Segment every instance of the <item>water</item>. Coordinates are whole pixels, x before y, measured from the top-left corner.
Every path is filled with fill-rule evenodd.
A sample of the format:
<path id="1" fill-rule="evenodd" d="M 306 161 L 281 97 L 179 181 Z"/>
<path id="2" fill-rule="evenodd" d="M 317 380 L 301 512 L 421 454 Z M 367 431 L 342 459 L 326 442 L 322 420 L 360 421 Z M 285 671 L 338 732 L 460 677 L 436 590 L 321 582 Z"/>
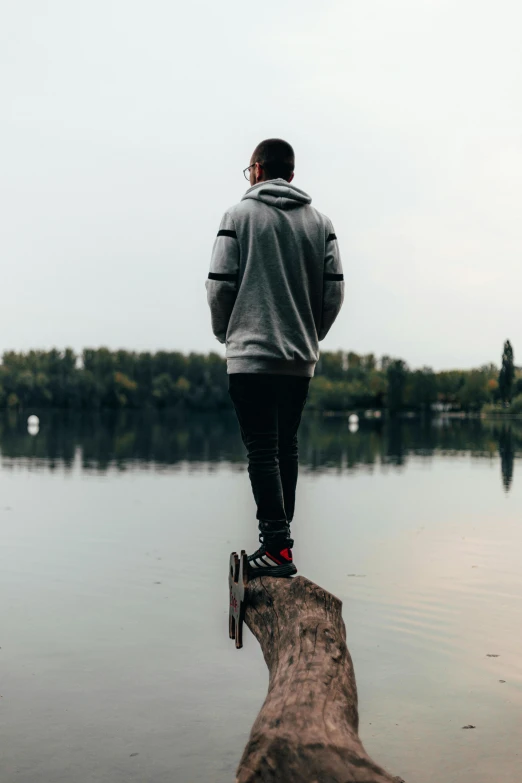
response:
<path id="1" fill-rule="evenodd" d="M 257 643 L 246 630 L 244 650 L 237 652 L 227 637 L 227 566 L 230 549 L 256 546 L 254 511 L 242 445 L 233 415 L 188 417 L 164 416 L 81 417 L 42 413 L 39 434 L 29 436 L 25 419 L 5 415 L 0 421 L 0 738 L 0 780 L 4 783 L 130 783 L 229 783 L 267 690 L 267 671 Z M 305 417 L 301 431 L 301 465 L 294 530 L 299 571 L 341 598 L 358 687 L 361 737 L 372 758 L 409 783 L 518 783 L 522 778 L 520 743 L 522 695 L 522 576 L 522 483 L 518 458 L 522 450 L 522 426 L 472 421 L 387 426 L 366 421 L 352 434 L 345 419 Z"/>

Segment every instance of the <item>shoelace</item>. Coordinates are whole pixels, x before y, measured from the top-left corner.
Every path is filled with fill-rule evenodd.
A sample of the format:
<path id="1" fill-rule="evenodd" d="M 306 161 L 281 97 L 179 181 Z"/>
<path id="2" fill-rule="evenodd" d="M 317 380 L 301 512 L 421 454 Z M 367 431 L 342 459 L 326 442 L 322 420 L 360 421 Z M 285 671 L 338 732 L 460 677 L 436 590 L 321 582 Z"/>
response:
<path id="1" fill-rule="evenodd" d="M 276 547 L 271 550 L 267 547 L 267 543 L 262 541 L 260 537 L 260 539 L 262 546 L 255 551 L 251 557 L 252 559 L 261 556 L 266 553 L 271 551 L 275 554 L 277 554 L 284 549 L 292 549 L 294 544 L 293 539 L 286 538 L 283 547 Z"/>
<path id="2" fill-rule="evenodd" d="M 288 523 L 285 522 L 283 527 L 273 529 L 266 523 L 261 520 L 259 523 L 260 530 L 259 537 L 259 542 L 266 547 L 269 542 L 275 539 L 284 537 L 285 541 L 285 547 L 292 548 L 294 544 L 293 540 L 289 538 L 290 527 Z"/>

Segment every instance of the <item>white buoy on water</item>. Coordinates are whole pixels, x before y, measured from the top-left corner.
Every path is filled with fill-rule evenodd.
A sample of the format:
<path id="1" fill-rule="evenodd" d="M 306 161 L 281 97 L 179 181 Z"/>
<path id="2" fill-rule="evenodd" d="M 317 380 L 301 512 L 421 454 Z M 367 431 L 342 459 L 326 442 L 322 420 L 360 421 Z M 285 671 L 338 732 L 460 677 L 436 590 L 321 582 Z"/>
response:
<path id="1" fill-rule="evenodd" d="M 27 423 L 28 433 L 33 436 L 37 435 L 39 431 L 39 419 L 37 415 L 32 415 L 28 417 Z"/>
<path id="2" fill-rule="evenodd" d="M 351 414 L 348 418 L 348 426 L 349 432 L 354 433 L 358 431 L 359 427 L 359 416 L 356 414 Z"/>

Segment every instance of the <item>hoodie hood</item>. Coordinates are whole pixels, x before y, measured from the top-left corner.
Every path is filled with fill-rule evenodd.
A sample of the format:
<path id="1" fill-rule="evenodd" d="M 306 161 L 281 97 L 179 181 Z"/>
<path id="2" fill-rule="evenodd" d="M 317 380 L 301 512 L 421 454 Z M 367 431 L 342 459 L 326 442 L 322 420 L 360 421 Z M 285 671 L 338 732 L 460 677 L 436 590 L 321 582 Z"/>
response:
<path id="1" fill-rule="evenodd" d="M 250 199 L 259 200 L 271 206 L 284 210 L 290 210 L 310 204 L 312 200 L 308 194 L 282 178 L 279 178 L 271 180 L 263 181 L 249 188 L 243 196 L 241 200 Z"/>

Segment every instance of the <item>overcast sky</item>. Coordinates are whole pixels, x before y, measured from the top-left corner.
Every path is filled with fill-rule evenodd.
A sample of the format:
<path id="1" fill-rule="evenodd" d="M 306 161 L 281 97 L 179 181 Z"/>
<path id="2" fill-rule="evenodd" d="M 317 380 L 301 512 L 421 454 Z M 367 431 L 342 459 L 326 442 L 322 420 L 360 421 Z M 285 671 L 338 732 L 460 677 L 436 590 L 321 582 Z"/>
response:
<path id="1" fill-rule="evenodd" d="M 248 186 L 241 173 L 258 141 L 275 135 L 289 140 L 296 152 L 295 184 L 309 193 L 316 207 L 331 217 L 339 240 L 347 284 L 344 308 L 322 347 L 403 357 L 411 366 L 468 367 L 499 360 L 504 339 L 513 340 L 516 361 L 522 362 L 522 7 L 518 0 L 322 0 L 282 0 L 175 3 L 170 0 L 4 0 L 0 6 L 0 253 L 0 349 L 103 346 L 141 350 L 225 351 L 212 335 L 205 288 L 212 245 L 222 213 L 240 198 Z"/>

